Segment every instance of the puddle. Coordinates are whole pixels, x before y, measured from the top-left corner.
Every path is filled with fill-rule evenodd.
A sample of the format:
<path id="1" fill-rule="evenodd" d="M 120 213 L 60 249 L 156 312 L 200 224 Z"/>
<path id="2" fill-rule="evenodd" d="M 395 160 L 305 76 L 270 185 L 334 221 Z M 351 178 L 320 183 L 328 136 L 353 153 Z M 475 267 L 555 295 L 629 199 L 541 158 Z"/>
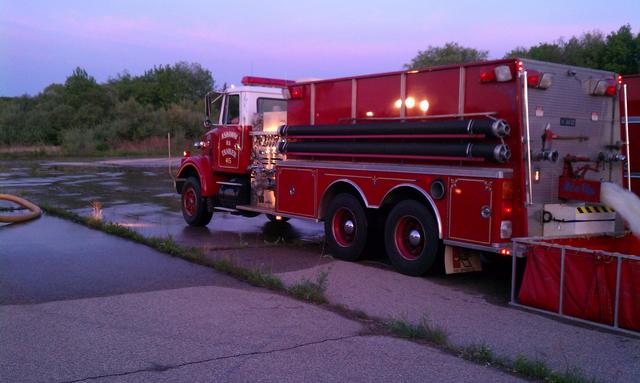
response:
<path id="1" fill-rule="evenodd" d="M 211 248 L 238 248 L 244 246 L 260 247 L 282 237 L 285 243 L 312 242 L 321 243 L 323 236 L 322 224 L 300 220 L 292 220 L 289 225 L 274 226 L 263 216 L 249 218 L 216 212 L 207 228 L 193 228 L 185 224 L 182 216 L 179 195 L 175 194 L 173 182 L 167 170 L 159 168 L 167 166 L 167 160 L 149 159 L 121 159 L 101 161 L 70 160 L 66 161 L 0 161 L 0 173 L 6 180 L 0 179 L 1 192 L 26 196 L 35 202 L 68 209 L 83 216 L 98 216 L 107 221 L 116 222 L 146 235 L 155 236 L 172 236 L 176 241 L 193 246 Z M 109 171 L 109 167 L 116 167 L 118 171 Z M 91 205 L 95 202 L 99 202 L 99 208 Z"/>

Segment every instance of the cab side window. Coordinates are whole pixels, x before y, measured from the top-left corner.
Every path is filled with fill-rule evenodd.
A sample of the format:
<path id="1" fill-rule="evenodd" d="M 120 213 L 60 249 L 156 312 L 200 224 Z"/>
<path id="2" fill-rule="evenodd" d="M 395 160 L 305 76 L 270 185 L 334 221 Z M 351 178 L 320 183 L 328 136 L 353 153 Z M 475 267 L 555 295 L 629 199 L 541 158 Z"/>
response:
<path id="1" fill-rule="evenodd" d="M 224 118 L 224 124 L 239 124 L 239 116 L 240 112 L 239 103 L 239 95 L 229 95 L 226 100 Z"/>
<path id="2" fill-rule="evenodd" d="M 257 98 L 257 113 L 271 112 L 275 112 L 286 111 L 287 107 L 286 100 L 281 99 L 263 98 Z"/>

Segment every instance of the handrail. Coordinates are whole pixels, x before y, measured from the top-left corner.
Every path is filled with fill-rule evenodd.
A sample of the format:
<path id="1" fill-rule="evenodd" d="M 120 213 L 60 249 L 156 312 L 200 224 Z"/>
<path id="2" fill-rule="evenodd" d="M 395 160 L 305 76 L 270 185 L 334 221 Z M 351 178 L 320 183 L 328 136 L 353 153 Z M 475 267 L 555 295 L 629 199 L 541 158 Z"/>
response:
<path id="1" fill-rule="evenodd" d="M 623 84 L 624 101 L 625 123 L 626 152 L 627 162 L 627 186 L 629 191 L 632 191 L 631 184 L 631 171 L 630 146 L 629 125 L 628 107 L 627 90 L 627 84 Z"/>
<path id="2" fill-rule="evenodd" d="M 525 125 L 526 134 L 527 154 L 527 175 L 528 187 L 527 202 L 529 206 L 533 204 L 532 172 L 531 145 L 530 132 L 529 116 L 528 97 L 528 83 L 527 72 L 526 69 L 523 73 L 523 86 L 524 84 L 523 94 Z"/>

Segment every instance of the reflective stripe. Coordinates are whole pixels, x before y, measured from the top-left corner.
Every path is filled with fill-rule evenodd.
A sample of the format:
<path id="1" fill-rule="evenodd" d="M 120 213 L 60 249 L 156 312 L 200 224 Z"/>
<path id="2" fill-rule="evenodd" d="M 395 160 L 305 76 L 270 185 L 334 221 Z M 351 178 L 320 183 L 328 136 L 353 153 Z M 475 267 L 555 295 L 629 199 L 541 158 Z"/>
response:
<path id="1" fill-rule="evenodd" d="M 611 213 L 616 211 L 610 207 L 604 206 L 589 205 L 587 206 L 577 207 L 576 210 L 578 214 L 603 213 Z"/>

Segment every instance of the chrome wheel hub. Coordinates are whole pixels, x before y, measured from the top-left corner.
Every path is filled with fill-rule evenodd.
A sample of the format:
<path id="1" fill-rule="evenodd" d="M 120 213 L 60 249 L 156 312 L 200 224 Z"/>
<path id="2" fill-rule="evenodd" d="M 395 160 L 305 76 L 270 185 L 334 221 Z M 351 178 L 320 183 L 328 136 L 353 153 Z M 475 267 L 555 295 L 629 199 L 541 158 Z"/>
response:
<path id="1" fill-rule="evenodd" d="M 355 229 L 355 225 L 353 221 L 351 220 L 346 220 L 343 225 L 343 230 L 346 234 L 350 235 L 354 233 Z"/>
<path id="2" fill-rule="evenodd" d="M 415 230 L 411 230 L 409 234 L 409 243 L 413 246 L 418 246 L 420 243 L 422 239 L 421 233 L 417 230 L 413 229 Z"/>

